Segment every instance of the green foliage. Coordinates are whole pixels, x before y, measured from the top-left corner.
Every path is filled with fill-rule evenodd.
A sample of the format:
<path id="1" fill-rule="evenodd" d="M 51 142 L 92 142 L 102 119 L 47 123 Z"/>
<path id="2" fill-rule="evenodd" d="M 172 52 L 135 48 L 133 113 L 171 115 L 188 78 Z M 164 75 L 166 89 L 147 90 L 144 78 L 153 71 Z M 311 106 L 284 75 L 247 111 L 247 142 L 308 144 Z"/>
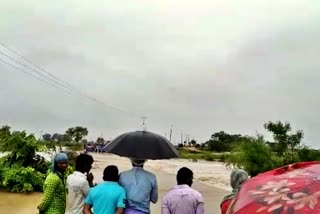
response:
<path id="1" fill-rule="evenodd" d="M 193 146 L 195 146 L 197 143 L 194 139 L 190 141 L 190 144 Z"/>
<path id="2" fill-rule="evenodd" d="M 47 133 L 43 135 L 42 134 L 42 139 L 45 141 L 51 141 L 52 139 L 51 134 Z"/>
<path id="3" fill-rule="evenodd" d="M 105 143 L 105 139 L 101 137 L 98 137 L 96 141 L 96 143 L 100 144 L 104 144 Z"/>
<path id="4" fill-rule="evenodd" d="M 78 143 L 86 136 L 88 135 L 88 131 L 87 128 L 81 127 L 77 126 L 79 127 L 70 128 L 66 131 L 66 135 L 70 137 L 73 140 Z"/>
<path id="5" fill-rule="evenodd" d="M 226 154 L 222 153 L 214 153 L 209 151 L 199 150 L 191 150 L 180 148 L 178 148 L 180 156 L 179 157 L 184 159 L 199 160 L 216 161 L 216 160 L 223 161 L 225 160 Z"/>
<path id="6" fill-rule="evenodd" d="M 231 150 L 231 144 L 226 143 L 215 140 L 210 140 L 208 143 L 209 149 L 212 151 L 220 152 L 229 151 Z"/>
<path id="7" fill-rule="evenodd" d="M 306 146 L 304 146 L 298 150 L 297 153 L 300 161 L 319 161 L 320 159 L 320 151 L 318 150 L 312 149 Z"/>
<path id="8" fill-rule="evenodd" d="M 23 131 L 21 132 L 17 131 L 11 133 L 9 126 L 5 126 L 0 129 L 0 152 L 8 152 L 9 154 L 1 158 L 0 161 L 1 168 L 0 171 L 0 188 L 4 189 L 8 191 L 17 192 L 24 192 L 41 191 L 43 183 L 45 178 L 45 174 L 48 168 L 48 162 L 41 156 L 36 154 L 37 151 L 44 149 L 44 145 L 38 142 L 34 136 L 35 135 L 28 135 Z"/>
<path id="9" fill-rule="evenodd" d="M 299 145 L 304 135 L 302 130 L 300 130 L 293 134 L 288 134 L 291 130 L 291 126 L 289 122 L 282 123 L 281 121 L 273 122 L 269 121 L 269 122 L 264 124 L 265 129 L 272 133 L 275 141 L 278 145 L 275 147 L 279 156 L 284 157 L 284 161 L 286 164 L 291 163 L 295 161 L 295 151 Z"/>
<path id="10" fill-rule="evenodd" d="M 16 165 L 9 168 L 10 167 L 5 167 L 1 169 L 0 180 L 1 180 L 0 187 L 8 191 L 15 192 L 26 192 L 41 191 L 44 182 L 45 176 L 46 175 L 34 169 L 35 168 L 29 167 L 22 167 L 18 165 Z"/>
<path id="11" fill-rule="evenodd" d="M 205 143 L 208 145 L 209 150 L 219 152 L 227 152 L 231 151 L 234 146 L 239 142 L 249 137 L 245 136 L 243 136 L 239 134 L 229 134 L 223 131 L 213 133 L 210 140 Z"/>
<path id="12" fill-rule="evenodd" d="M 227 157 L 227 166 L 232 166 L 242 168 L 248 172 L 252 177 L 260 173 L 274 168 L 282 165 L 283 163 L 281 159 L 273 154 L 269 146 L 261 139 L 252 138 L 249 140 L 243 141 L 234 148 L 231 153 L 229 157 Z"/>

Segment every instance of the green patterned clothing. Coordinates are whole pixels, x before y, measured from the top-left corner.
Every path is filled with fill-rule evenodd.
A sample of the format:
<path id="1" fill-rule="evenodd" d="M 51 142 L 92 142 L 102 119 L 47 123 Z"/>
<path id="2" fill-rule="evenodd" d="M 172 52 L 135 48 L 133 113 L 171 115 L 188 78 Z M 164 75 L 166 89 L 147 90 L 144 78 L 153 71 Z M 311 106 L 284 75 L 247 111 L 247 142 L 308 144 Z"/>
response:
<path id="1" fill-rule="evenodd" d="M 63 178 L 63 175 L 58 172 L 51 172 L 46 178 L 45 182 L 44 183 L 44 195 L 43 199 L 41 203 L 38 207 L 39 210 L 44 212 L 46 214 L 63 214 L 65 213 L 66 205 L 66 190 Z"/>

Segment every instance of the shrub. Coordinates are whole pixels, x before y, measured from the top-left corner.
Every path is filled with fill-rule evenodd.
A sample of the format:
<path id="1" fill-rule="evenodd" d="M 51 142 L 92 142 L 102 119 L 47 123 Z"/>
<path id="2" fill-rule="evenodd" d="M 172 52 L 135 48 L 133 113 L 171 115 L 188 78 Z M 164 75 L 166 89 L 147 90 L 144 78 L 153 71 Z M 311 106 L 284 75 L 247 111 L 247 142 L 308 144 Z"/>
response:
<path id="1" fill-rule="evenodd" d="M 264 143 L 261 139 L 252 138 L 252 139 L 246 141 L 241 143 L 234 148 L 231 153 L 227 158 L 227 166 L 234 166 L 240 168 L 242 168 L 248 172 L 252 177 L 262 172 L 273 169 L 274 168 L 283 165 L 283 160 L 279 157 L 275 156 L 272 152 L 269 146 Z"/>
<path id="2" fill-rule="evenodd" d="M 41 156 L 37 155 L 35 151 L 43 150 L 43 144 L 39 143 L 33 135 L 28 135 L 24 132 L 9 132 L 5 135 L 1 134 L 0 139 L 0 151 L 5 152 L 9 152 L 9 154 L 1 158 L 0 159 L 0 164 L 1 168 L 0 173 L 0 188 L 13 192 L 24 192 L 41 191 L 45 177 L 45 174 L 48 168 L 49 163 Z"/>
<path id="3" fill-rule="evenodd" d="M 46 175 L 42 173 L 37 171 L 34 168 L 30 167 L 26 167 L 14 166 L 10 168 L 7 167 L 2 169 L 1 170 L 1 182 L 0 187 L 3 188 L 8 191 L 15 192 L 25 192 L 42 191 L 42 187 L 44 182 L 45 176 Z"/>
<path id="4" fill-rule="evenodd" d="M 312 149 L 306 146 L 303 147 L 297 151 L 299 160 L 302 161 L 313 161 L 320 160 L 320 151 L 318 150 Z"/>

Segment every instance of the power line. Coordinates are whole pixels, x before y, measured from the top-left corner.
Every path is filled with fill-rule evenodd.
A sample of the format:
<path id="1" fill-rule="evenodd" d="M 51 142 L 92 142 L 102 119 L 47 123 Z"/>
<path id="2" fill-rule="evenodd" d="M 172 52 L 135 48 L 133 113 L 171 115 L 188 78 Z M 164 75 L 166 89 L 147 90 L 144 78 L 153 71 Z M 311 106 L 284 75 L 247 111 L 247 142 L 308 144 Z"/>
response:
<path id="1" fill-rule="evenodd" d="M 12 57 L 1 51 L 0 50 L 0 54 L 11 60 L 17 64 L 21 65 L 26 68 L 38 74 L 44 78 L 50 80 L 48 81 L 52 81 L 57 84 L 67 89 L 72 91 L 77 94 L 79 93 L 75 91 L 74 90 L 69 88 L 70 87 L 67 87 L 59 82 L 53 79 L 48 77 L 42 73 L 32 68 L 25 64 L 20 62 L 17 60 L 16 60 Z"/>
<path id="2" fill-rule="evenodd" d="M 7 62 L 0 58 L 0 60 L 1 62 L 10 66 L 32 77 L 48 85 L 54 87 L 58 89 L 60 89 L 60 88 L 47 82 L 40 78 L 28 72 L 27 72 L 20 68 L 8 62 Z"/>
<path id="3" fill-rule="evenodd" d="M 50 81 L 48 82 L 43 80 L 37 76 L 18 67 L 0 58 L 0 61 L 16 69 L 17 70 L 22 72 L 46 84 L 56 88 L 61 89 L 62 89 L 63 86 L 63 90 L 68 92 L 68 93 L 72 92 L 72 95 L 77 95 L 90 100 L 106 107 L 114 110 L 128 114 L 134 115 L 140 117 L 140 114 L 133 112 L 128 111 L 112 106 L 101 101 L 95 98 L 82 93 L 81 92 L 80 90 L 75 88 L 52 74 L 51 73 L 46 71 L 40 67 L 36 65 L 26 58 L 19 54 L 17 52 L 0 42 L 1 45 L 25 60 L 42 71 L 43 71 L 54 78 L 51 78 L 36 70 L 16 60 L 12 57 L 0 51 L 0 54 L 8 58 L 14 62 L 23 66 L 36 73 L 46 79 Z M 57 84 L 61 87 L 60 88 L 55 85 Z M 50 83 L 49 82 L 54 82 L 54 84 Z M 65 85 L 70 85 L 68 86 Z"/>
<path id="4" fill-rule="evenodd" d="M 34 63 L 30 60 L 25 57 L 21 54 L 19 53 L 15 50 L 11 48 L 4 44 L 5 43 L 0 42 L 0 46 L 1 45 L 24 60 L 29 63 L 35 67 L 48 75 L 56 80 L 60 82 L 66 86 L 78 92 L 82 92 L 71 85 L 62 80 L 56 76 L 47 71 Z"/>

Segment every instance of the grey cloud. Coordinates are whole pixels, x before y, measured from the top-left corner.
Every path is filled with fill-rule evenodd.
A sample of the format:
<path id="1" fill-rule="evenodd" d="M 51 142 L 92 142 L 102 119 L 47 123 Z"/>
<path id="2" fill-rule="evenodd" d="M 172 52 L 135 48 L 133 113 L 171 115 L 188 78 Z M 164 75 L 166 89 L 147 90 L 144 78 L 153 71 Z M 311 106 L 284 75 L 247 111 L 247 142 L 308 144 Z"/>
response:
<path id="1" fill-rule="evenodd" d="M 309 12 L 309 7 L 301 3 L 284 4 L 272 3 L 267 7 L 248 1 L 240 5 L 225 3 L 218 4 L 211 1 L 181 5 L 167 2 L 159 3 L 146 3 L 139 6 L 128 3 L 121 7 L 118 3 L 97 5 L 86 3 L 76 5 L 74 0 L 59 6 L 55 3 L 26 5 L 14 3 L 7 3 L 8 12 L 4 15 L 9 19 L 8 23 L 0 23 L 0 40 L 20 50 L 33 61 L 86 93 L 115 106 L 149 116 L 148 123 L 150 129 L 161 133 L 168 132 L 170 125 L 174 124 L 174 135 L 178 140 L 181 129 L 201 140 L 207 139 L 213 131 L 223 130 L 251 134 L 263 130 L 262 124 L 268 120 L 287 120 L 292 122 L 295 128 L 304 129 L 306 133 L 306 142 L 315 145 L 320 124 L 314 119 L 318 117 L 319 95 L 317 84 L 320 79 L 318 72 L 320 66 L 317 57 L 320 29 L 317 15 L 319 11 L 315 5 Z M 97 137 L 102 131 L 105 135 L 114 136 L 122 131 L 140 128 L 140 118 L 117 112 L 78 97 L 65 94 L 35 81 L 0 64 L 0 70 L 6 77 L 0 79 L 0 99 L 9 101 L 1 107 L 0 116 L 7 122 L 18 127 L 27 127 L 31 130 L 61 131 L 68 126 L 82 124 L 88 126 L 91 133 L 90 137 Z M 19 102 L 20 97 L 24 97 L 23 110 L 12 107 Z M 295 8 L 301 8 L 301 14 L 294 14 Z"/>

